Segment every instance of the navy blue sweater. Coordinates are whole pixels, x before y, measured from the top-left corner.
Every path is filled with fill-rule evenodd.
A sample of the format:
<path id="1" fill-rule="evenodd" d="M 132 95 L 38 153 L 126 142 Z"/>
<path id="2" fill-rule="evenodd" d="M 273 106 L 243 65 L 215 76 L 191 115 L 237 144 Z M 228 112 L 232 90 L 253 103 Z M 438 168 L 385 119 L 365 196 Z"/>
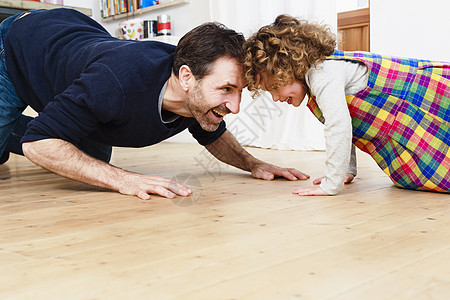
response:
<path id="1" fill-rule="evenodd" d="M 88 139 L 112 146 L 140 147 L 155 144 L 188 128 L 200 144 L 206 145 L 216 140 L 226 130 L 224 121 L 215 132 L 204 131 L 194 118 L 180 117 L 168 127 L 161 120 L 158 108 L 158 99 L 162 88 L 170 76 L 175 46 L 153 41 L 125 41 L 114 38 L 99 24 L 86 15 L 70 9 L 55 9 L 33 13 L 15 21 L 6 35 L 5 49 L 7 69 L 19 97 L 40 114 L 31 123 L 21 142 L 27 142 L 50 138 L 59 138 L 77 145 L 81 139 Z"/>

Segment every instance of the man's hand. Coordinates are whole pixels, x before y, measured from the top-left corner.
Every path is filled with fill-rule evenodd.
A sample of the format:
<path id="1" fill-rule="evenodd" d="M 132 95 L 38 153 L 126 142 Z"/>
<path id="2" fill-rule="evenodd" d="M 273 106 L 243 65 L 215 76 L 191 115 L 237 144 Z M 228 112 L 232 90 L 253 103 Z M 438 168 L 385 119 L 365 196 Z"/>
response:
<path id="1" fill-rule="evenodd" d="M 86 154 L 70 143 L 59 139 L 45 139 L 32 142 L 24 143 L 22 147 L 26 157 L 36 164 L 62 176 L 84 183 L 117 191 L 123 194 L 136 196 L 144 200 L 150 199 L 150 194 L 157 194 L 171 199 L 177 195 L 184 196 L 189 196 L 192 192 L 188 187 L 180 184 L 175 181 L 156 176 L 152 176 L 134 173 L 118 168 L 112 165 L 96 159 Z"/>
<path id="2" fill-rule="evenodd" d="M 299 179 L 302 180 L 306 180 L 310 178 L 310 176 L 299 171 L 293 168 L 282 168 L 275 165 L 270 164 L 260 161 L 251 166 L 251 171 L 252 177 L 267 180 L 272 180 L 276 177 L 283 177 L 287 179 L 295 181 Z"/>
<path id="3" fill-rule="evenodd" d="M 190 188 L 179 183 L 175 181 L 156 176 L 151 176 L 134 173 L 129 173 L 124 176 L 122 185 L 119 189 L 120 193 L 128 195 L 134 195 L 144 200 L 150 199 L 150 194 L 157 194 L 164 197 L 169 198 L 173 198 L 177 195 L 185 197 L 190 195 L 192 192 Z"/>

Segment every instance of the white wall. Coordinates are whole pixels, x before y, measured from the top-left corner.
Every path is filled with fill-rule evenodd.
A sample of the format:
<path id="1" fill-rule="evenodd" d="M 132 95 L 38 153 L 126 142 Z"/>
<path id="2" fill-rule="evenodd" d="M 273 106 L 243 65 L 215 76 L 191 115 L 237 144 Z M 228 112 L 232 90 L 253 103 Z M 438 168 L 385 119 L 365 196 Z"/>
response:
<path id="1" fill-rule="evenodd" d="M 93 13 L 93 18 L 98 21 L 100 18 L 100 9 L 99 5 L 100 1 L 98 0 L 64 0 L 63 3 L 68 6 L 81 7 L 88 8 L 92 9 Z"/>
<path id="2" fill-rule="evenodd" d="M 450 21 L 447 1 L 437 0 L 376 0 L 370 2 L 371 26 L 371 52 L 382 54 L 436 60 L 441 60 L 450 62 L 450 38 L 449 29 Z"/>
<path id="3" fill-rule="evenodd" d="M 369 5 L 368 0 L 336 0 L 336 9 L 338 13 L 341 12 L 359 9 L 362 8 L 367 8 Z"/>
<path id="4" fill-rule="evenodd" d="M 235 30 L 242 33 L 247 37 L 257 31 L 262 26 L 272 23 L 278 14 L 289 14 L 295 17 L 306 19 L 330 25 L 336 32 L 337 23 L 336 4 L 336 0 L 279 0 L 275 1 L 271 0 L 210 0 L 211 10 L 211 18 L 218 21 Z"/>

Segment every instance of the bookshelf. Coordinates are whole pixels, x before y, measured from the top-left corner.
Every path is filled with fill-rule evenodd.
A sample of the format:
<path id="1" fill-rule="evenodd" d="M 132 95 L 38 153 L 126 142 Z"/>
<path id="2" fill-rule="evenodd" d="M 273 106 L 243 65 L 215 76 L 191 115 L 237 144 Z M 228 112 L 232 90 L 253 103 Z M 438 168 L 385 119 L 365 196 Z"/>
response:
<path id="1" fill-rule="evenodd" d="M 186 4 L 190 3 L 190 0 L 173 0 L 166 2 L 162 3 L 148 7 L 143 8 L 135 10 L 131 12 L 123 13 L 116 15 L 102 18 L 102 21 L 110 21 L 130 17 L 140 16 L 141 14 L 157 10 L 175 6 Z"/>
<path id="2" fill-rule="evenodd" d="M 92 10 L 87 8 L 76 7 L 63 5 L 58 5 L 38 2 L 34 1 L 14 0 L 0 0 L 0 14 L 10 15 L 22 12 L 28 10 L 44 9 L 63 8 L 61 7 L 67 8 L 71 8 L 79 11 L 87 15 L 92 16 Z"/>

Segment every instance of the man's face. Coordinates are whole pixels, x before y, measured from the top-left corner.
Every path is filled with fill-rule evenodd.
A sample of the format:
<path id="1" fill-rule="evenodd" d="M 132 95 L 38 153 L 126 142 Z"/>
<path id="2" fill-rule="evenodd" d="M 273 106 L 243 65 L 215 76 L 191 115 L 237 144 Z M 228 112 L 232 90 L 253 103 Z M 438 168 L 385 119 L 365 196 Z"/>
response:
<path id="1" fill-rule="evenodd" d="M 200 80 L 196 81 L 194 87 L 189 93 L 187 101 L 187 106 L 191 114 L 198 122 L 204 130 L 211 131 L 215 131 L 218 127 L 224 116 L 229 113 L 238 114 L 242 90 L 246 84 L 245 80 L 242 75 L 242 66 L 234 59 L 224 57 L 219 59 L 213 64 L 211 72 Z"/>

